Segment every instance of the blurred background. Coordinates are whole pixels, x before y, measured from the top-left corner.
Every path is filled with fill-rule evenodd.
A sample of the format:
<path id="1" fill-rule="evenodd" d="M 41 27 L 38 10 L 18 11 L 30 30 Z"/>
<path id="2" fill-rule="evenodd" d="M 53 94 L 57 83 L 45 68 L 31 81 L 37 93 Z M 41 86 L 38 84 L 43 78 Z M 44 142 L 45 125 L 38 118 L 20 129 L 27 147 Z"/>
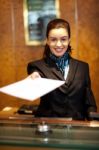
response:
<path id="1" fill-rule="evenodd" d="M 43 45 L 26 45 L 25 36 L 24 23 L 24 19 L 23 12 L 24 14 L 23 4 L 23 0 L 0 0 L 0 87 L 16 82 L 23 79 L 27 77 L 27 66 L 28 62 L 41 58 L 43 53 Z M 59 0 L 59 5 L 60 17 L 69 21 L 71 28 L 71 45 L 73 49 L 72 54 L 73 57 L 83 61 L 85 61 L 89 64 L 90 68 L 90 74 L 91 78 L 92 88 L 96 101 L 98 108 L 98 113 L 99 111 L 99 36 L 99 0 L 86 0 L 88 1 L 82 0 Z M 19 107 L 24 104 L 39 104 L 39 99 L 36 100 L 32 102 L 13 97 L 0 93 L 0 110 L 5 107 L 7 106 L 14 107 Z"/>

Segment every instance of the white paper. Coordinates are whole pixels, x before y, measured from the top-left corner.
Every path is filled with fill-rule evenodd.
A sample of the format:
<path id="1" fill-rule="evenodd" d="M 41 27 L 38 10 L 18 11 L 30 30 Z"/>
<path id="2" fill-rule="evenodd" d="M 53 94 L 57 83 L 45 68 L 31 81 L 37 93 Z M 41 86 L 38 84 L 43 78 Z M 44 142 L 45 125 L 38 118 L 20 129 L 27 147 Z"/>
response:
<path id="1" fill-rule="evenodd" d="M 1 88 L 0 87 L 0 92 L 2 92 L 6 94 L 8 94 L 12 96 L 18 97 L 23 99 L 30 100 L 32 101 L 37 99 L 38 98 L 39 98 L 44 95 L 50 92 L 55 89 L 64 84 L 64 81 L 50 79 L 42 78 L 38 78 L 34 79 L 34 80 L 28 77 L 29 78 L 25 78 L 25 79 L 9 85 L 5 86 Z"/>

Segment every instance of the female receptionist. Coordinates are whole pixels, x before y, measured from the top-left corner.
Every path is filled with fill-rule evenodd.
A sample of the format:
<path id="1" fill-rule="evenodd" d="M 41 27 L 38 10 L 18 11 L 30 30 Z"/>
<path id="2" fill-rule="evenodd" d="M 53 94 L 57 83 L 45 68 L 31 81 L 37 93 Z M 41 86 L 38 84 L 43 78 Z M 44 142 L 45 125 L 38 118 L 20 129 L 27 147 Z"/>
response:
<path id="1" fill-rule="evenodd" d="M 41 97 L 40 103 L 37 110 L 35 114 L 35 117 L 70 117 L 75 120 L 83 120 L 88 119 L 90 111 L 91 112 L 95 112 L 98 110 L 97 109 L 94 97 L 91 88 L 91 83 L 89 73 L 89 67 L 87 63 L 79 60 L 77 60 L 71 57 L 70 34 L 70 28 L 69 24 L 66 20 L 60 19 L 54 19 L 49 22 L 47 26 L 46 37 L 46 43 L 44 52 L 44 56 L 42 59 L 35 61 L 29 63 L 27 69 L 28 73 L 33 79 L 38 77 L 42 77 L 46 78 L 51 79 L 65 80 L 65 84 L 62 86 L 49 93 L 44 96 Z"/>

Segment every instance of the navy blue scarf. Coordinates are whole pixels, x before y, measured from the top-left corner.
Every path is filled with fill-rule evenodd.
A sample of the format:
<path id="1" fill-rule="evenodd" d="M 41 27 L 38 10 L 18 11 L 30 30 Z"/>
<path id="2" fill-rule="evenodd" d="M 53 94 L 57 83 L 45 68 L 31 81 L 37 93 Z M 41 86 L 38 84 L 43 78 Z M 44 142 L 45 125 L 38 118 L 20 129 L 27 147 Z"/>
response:
<path id="1" fill-rule="evenodd" d="M 50 57 L 55 63 L 61 72 L 64 74 L 64 71 L 66 66 L 69 62 L 69 55 L 67 51 L 62 57 L 56 57 L 54 54 L 50 53 Z"/>

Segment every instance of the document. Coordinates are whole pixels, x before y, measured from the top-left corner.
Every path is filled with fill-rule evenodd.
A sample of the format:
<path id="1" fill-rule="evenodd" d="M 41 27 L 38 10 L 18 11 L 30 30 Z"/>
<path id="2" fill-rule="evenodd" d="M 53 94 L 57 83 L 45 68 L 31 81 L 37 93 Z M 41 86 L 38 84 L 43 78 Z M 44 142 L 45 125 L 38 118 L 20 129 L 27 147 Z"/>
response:
<path id="1" fill-rule="evenodd" d="M 2 92 L 6 94 L 20 98 L 27 100 L 28 100 L 32 101 L 37 99 L 38 98 L 39 98 L 59 87 L 65 83 L 65 81 L 51 79 L 43 78 L 39 78 L 33 79 L 28 77 L 22 80 L 6 86 L 0 88 L 0 92 Z"/>

